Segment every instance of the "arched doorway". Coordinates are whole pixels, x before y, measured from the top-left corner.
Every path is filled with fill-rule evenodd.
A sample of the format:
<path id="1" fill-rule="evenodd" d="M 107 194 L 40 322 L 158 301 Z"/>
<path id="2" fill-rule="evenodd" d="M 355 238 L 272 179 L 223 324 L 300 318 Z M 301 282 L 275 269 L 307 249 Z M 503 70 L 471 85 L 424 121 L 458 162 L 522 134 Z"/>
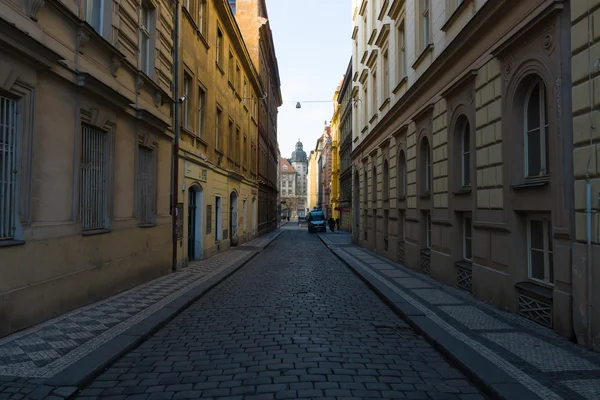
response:
<path id="1" fill-rule="evenodd" d="M 192 185 L 188 191 L 188 260 L 203 260 L 203 238 L 204 234 L 203 229 L 203 190 L 201 186 L 197 185 Z"/>
<path id="2" fill-rule="evenodd" d="M 236 246 L 238 242 L 238 196 L 236 192 L 232 191 L 230 195 L 230 210 L 229 227 L 231 242 L 231 246 Z"/>

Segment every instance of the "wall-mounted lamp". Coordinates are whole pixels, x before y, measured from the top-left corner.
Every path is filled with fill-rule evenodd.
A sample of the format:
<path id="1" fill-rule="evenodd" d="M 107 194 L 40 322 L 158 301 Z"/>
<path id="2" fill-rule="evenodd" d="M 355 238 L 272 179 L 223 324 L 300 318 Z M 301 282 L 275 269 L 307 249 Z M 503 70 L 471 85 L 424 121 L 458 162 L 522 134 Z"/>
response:
<path id="1" fill-rule="evenodd" d="M 187 95 L 183 94 L 185 95 L 183 95 L 180 97 L 178 102 L 181 103 L 182 103 L 187 99 Z"/>
<path id="2" fill-rule="evenodd" d="M 302 108 L 301 107 L 301 103 L 299 102 L 297 102 L 296 107 L 298 109 Z"/>

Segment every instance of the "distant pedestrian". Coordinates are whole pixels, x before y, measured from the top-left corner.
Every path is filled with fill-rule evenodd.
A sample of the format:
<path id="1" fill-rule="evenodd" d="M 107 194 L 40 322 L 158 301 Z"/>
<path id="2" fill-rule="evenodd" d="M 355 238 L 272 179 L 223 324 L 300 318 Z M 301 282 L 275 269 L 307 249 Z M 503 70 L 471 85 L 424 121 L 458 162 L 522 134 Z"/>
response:
<path id="1" fill-rule="evenodd" d="M 335 231 L 335 221 L 331 216 L 328 220 L 328 224 L 332 233 L 333 232 Z"/>
<path id="2" fill-rule="evenodd" d="M 336 218 L 336 227 L 339 232 L 340 229 L 340 219 L 338 218 Z"/>

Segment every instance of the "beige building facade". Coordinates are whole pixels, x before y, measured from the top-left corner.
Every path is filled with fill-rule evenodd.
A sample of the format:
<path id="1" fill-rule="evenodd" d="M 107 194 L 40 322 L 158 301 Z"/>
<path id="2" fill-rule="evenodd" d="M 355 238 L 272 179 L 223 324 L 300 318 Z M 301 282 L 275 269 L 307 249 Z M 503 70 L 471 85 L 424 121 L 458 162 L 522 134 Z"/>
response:
<path id="1" fill-rule="evenodd" d="M 177 252 L 178 266 L 185 266 L 191 261 L 204 259 L 258 236 L 258 100 L 262 91 L 257 71 L 247 49 L 231 8 L 226 2 L 214 0 L 207 1 L 180 3 L 180 41 L 179 94 L 186 99 L 180 104 L 179 178 L 177 182 L 179 222 Z"/>
<path id="2" fill-rule="evenodd" d="M 169 209 L 172 134 L 170 113 L 173 58 L 171 34 L 174 14 L 169 1 L 127 2 L 56 1 L 31 1 L 1 0 L 0 9 L 0 277 L 0 337 L 171 271 L 171 224 Z"/>
<path id="3" fill-rule="evenodd" d="M 568 338 L 577 337 L 581 343 L 589 343 L 576 311 L 588 307 L 581 277 L 573 274 L 571 250 L 577 238 L 575 208 L 583 203 L 573 201 L 573 135 L 571 107 L 571 12 L 567 1 L 486 1 L 354 0 L 353 94 L 355 101 L 353 120 L 353 209 L 359 225 L 352 235 L 355 242 L 449 285 L 456 286 L 501 309 L 516 312 Z"/>

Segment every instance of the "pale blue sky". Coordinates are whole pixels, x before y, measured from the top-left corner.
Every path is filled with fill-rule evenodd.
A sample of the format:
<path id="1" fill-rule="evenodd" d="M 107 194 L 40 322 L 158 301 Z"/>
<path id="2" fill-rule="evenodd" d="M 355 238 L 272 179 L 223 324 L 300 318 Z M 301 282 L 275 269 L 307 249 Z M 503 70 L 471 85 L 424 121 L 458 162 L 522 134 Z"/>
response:
<path id="1" fill-rule="evenodd" d="M 351 56 L 351 33 L 352 27 L 351 0 L 267 0 L 267 7 L 277 55 L 284 103 L 279 109 L 278 122 L 278 139 L 282 157 L 289 158 L 299 137 L 303 143 L 307 154 L 314 149 L 317 139 L 323 132 L 324 121 L 330 121 L 333 113 L 333 102 L 315 103 L 302 103 L 302 109 L 295 109 L 296 101 L 313 101 L 332 100 L 335 89 L 343 77 Z"/>

